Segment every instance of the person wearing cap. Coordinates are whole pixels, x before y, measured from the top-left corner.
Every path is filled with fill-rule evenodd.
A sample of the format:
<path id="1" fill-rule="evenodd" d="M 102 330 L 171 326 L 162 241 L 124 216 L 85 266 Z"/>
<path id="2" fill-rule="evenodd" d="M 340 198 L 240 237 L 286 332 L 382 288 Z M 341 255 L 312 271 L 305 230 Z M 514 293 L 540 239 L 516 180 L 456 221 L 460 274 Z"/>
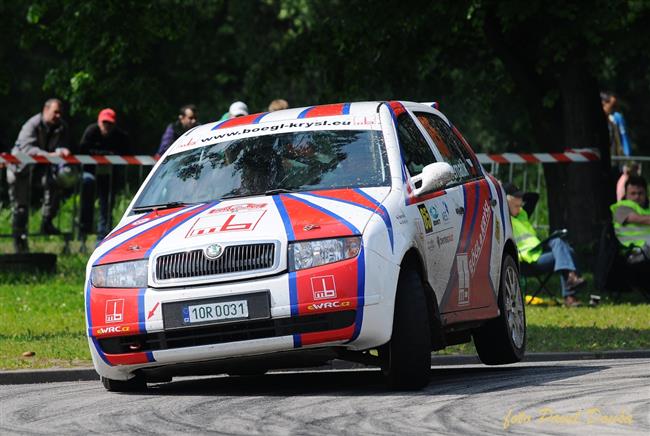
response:
<path id="1" fill-rule="evenodd" d="M 566 307 L 574 307 L 580 305 L 580 301 L 575 296 L 576 290 L 585 284 L 585 280 L 578 274 L 574 259 L 574 251 L 566 241 L 559 237 L 548 240 L 547 244 L 543 244 L 537 235 L 536 231 L 528 219 L 528 214 L 523 208 L 523 192 L 516 185 L 507 182 L 503 186 L 506 193 L 514 235 L 518 249 L 520 261 L 531 264 L 536 264 L 541 271 L 554 271 L 560 273 L 562 293 Z"/>
<path id="2" fill-rule="evenodd" d="M 85 165 L 83 169 L 82 182 L 80 220 L 80 231 L 81 239 L 85 241 L 85 236 L 92 232 L 92 228 L 95 200 L 95 195 L 98 199 L 100 211 L 97 228 L 97 242 L 101 241 L 111 229 L 112 223 L 111 217 L 116 191 L 119 187 L 118 181 L 122 180 L 111 165 Z M 129 135 L 116 125 L 117 118 L 114 109 L 106 108 L 100 111 L 96 122 L 89 125 L 85 130 L 80 141 L 79 154 L 100 155 L 126 155 L 131 154 L 131 147 Z"/>
<path id="3" fill-rule="evenodd" d="M 244 102 L 240 101 L 236 101 L 229 106 L 229 111 L 223 114 L 219 121 L 222 121 L 236 117 L 249 115 L 248 107 Z"/>
<path id="4" fill-rule="evenodd" d="M 41 233 L 48 234 L 59 234 L 59 230 L 53 225 L 52 221 L 59 208 L 60 198 L 59 187 L 57 181 L 58 169 L 57 165 L 9 165 L 7 169 L 7 177 L 10 201 L 12 205 L 12 233 L 14 240 L 14 248 L 17 253 L 25 253 L 29 251 L 27 236 L 29 201 L 30 203 L 32 173 L 35 180 L 39 180 L 43 188 L 43 200 Z M 13 154 L 25 154 L 31 156 L 53 156 L 66 157 L 70 155 L 69 145 L 69 132 L 67 124 L 62 118 L 63 110 L 63 104 L 59 99 L 51 98 L 45 102 L 41 112 L 31 117 L 22 127 L 12 150 Z"/>
<path id="5" fill-rule="evenodd" d="M 157 154 L 161 157 L 169 147 L 173 143 L 183 134 L 192 128 L 198 125 L 197 112 L 196 106 L 192 104 L 182 106 L 179 110 L 178 118 L 175 122 L 168 124 L 164 133 L 163 133 Z"/>

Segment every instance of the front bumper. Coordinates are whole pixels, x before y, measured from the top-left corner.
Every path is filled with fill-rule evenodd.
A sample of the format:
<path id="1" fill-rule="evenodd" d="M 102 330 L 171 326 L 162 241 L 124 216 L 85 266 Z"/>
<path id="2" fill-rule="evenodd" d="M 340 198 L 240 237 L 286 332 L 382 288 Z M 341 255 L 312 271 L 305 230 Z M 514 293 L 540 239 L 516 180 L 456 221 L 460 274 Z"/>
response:
<path id="1" fill-rule="evenodd" d="M 391 267 L 382 259 L 368 251 L 364 259 L 352 259 L 306 270 L 246 281 L 169 289 L 104 289 L 87 287 L 86 296 L 89 344 L 96 369 L 100 375 L 114 379 L 128 379 L 136 369 L 163 365 L 256 355 L 296 349 L 335 345 L 354 350 L 372 348 L 388 341 L 392 327 L 393 299 L 398 267 Z M 270 318 L 190 327 L 179 329 L 165 329 L 161 305 L 165 303 L 247 294 L 268 289 L 270 300 Z M 331 284 L 336 287 L 335 298 L 315 299 L 319 292 Z M 392 275 L 395 279 L 391 286 Z"/>

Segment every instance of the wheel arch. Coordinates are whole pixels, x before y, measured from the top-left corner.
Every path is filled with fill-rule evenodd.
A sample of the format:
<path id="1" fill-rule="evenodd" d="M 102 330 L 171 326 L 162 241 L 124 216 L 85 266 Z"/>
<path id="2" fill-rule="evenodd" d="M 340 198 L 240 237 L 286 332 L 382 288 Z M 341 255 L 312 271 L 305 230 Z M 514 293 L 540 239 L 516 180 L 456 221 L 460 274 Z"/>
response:
<path id="1" fill-rule="evenodd" d="M 424 261 L 421 255 L 415 247 L 411 247 L 404 255 L 400 264 L 400 272 L 407 268 L 413 268 L 419 275 L 423 286 L 427 307 L 432 344 L 432 349 L 438 350 L 445 347 L 445 342 L 440 312 L 435 292 L 426 278 L 427 276 Z M 397 292 L 401 291 L 397 288 Z"/>
<path id="2" fill-rule="evenodd" d="M 517 266 L 518 271 L 520 267 L 517 248 L 513 240 L 512 239 L 508 239 L 505 241 L 504 248 L 502 257 L 502 261 L 506 254 L 507 254 L 511 255 Z"/>

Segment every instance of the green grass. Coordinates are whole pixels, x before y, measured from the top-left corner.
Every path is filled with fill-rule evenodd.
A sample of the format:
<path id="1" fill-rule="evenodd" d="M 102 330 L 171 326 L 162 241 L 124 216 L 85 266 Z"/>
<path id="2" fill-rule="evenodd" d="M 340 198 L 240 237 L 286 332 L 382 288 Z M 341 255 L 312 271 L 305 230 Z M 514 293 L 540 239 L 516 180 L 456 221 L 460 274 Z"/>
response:
<path id="1" fill-rule="evenodd" d="M 0 369 L 15 369 L 84 366 L 91 364 L 85 333 L 83 283 L 87 255 L 59 256 L 58 273 L 54 275 L 0 275 Z M 584 307 L 569 309 L 559 306 L 527 306 L 528 342 L 528 352 L 571 351 L 592 351 L 650 349 L 650 305 L 644 303 L 638 294 L 625 295 L 625 302 L 616 302 L 605 297 L 598 307 Z M 472 343 L 448 348 L 440 353 L 447 354 L 475 354 Z M 59 244 L 42 242 L 44 248 L 56 252 Z M 34 357 L 21 357 L 24 351 L 32 351 L 36 353 Z M 588 292 L 579 296 L 584 300 L 588 299 Z"/>
<path id="2" fill-rule="evenodd" d="M 59 256 L 58 271 L 57 275 L 22 275 L 4 274 L 0 276 L 0 368 L 5 369 L 64 367 L 90 364 L 90 357 L 85 333 L 83 283 L 84 279 L 84 271 L 87 255 Z M 22 357 L 22 352 L 32 351 L 36 353 L 34 357 Z"/>
<path id="3" fill-rule="evenodd" d="M 580 351 L 589 352 L 615 350 L 627 350 L 650 349 L 650 305 L 642 303 L 618 303 L 608 300 L 595 307 L 587 306 L 569 309 L 561 306 L 526 306 L 527 328 L 527 352 L 563 352 Z M 472 343 L 447 348 L 440 353 L 444 354 L 476 354 Z M 629 299 L 636 300 L 636 296 L 630 295 Z"/>

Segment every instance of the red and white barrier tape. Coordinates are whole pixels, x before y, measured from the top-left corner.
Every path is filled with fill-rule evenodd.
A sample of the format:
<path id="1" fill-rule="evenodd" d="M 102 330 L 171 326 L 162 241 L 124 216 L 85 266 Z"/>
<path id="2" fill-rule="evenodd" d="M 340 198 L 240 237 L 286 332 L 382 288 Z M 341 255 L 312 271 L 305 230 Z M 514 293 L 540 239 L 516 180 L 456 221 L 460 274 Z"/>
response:
<path id="1" fill-rule="evenodd" d="M 598 151 L 591 149 L 581 149 L 568 151 L 561 153 L 514 153 L 492 154 L 477 153 L 478 160 L 482 164 L 489 164 L 493 163 L 506 164 L 527 164 L 550 163 L 560 163 L 589 162 L 598 161 L 600 158 Z"/>
<path id="2" fill-rule="evenodd" d="M 146 155 L 123 156 L 115 155 L 72 155 L 66 158 L 55 156 L 31 156 L 24 154 L 18 154 L 0 153 L 0 164 L 76 164 L 99 165 L 132 165 L 153 166 L 157 161 L 155 157 Z M 523 164 L 556 163 L 589 162 L 600 160 L 597 150 L 587 149 L 566 151 L 562 153 L 513 153 L 493 154 L 477 153 L 480 164 L 489 164 L 493 163 L 504 164 Z"/>
<path id="3" fill-rule="evenodd" d="M 155 164 L 157 160 L 153 156 L 145 155 L 73 155 L 63 158 L 58 156 L 42 155 L 30 156 L 26 154 L 19 153 L 15 154 L 4 153 L 0 153 L 0 163 L 11 164 L 76 164 L 99 165 L 136 165 L 151 166 Z"/>

